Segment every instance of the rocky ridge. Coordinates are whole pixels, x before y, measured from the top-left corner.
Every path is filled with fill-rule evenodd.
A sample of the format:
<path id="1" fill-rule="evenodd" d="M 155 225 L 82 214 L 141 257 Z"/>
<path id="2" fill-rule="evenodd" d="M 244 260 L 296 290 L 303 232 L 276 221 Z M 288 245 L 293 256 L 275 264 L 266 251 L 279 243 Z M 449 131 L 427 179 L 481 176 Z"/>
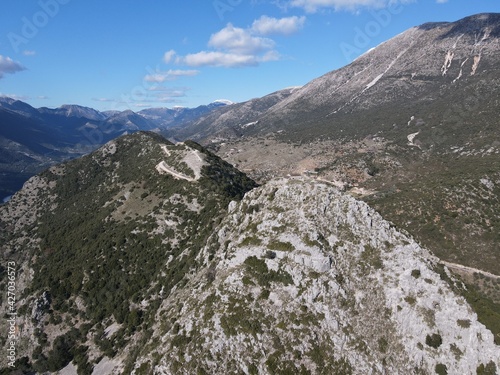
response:
<path id="1" fill-rule="evenodd" d="M 120 352 L 122 368 L 127 357 L 132 364 L 135 357 L 129 353 L 130 345 L 141 338 L 152 324 L 159 302 L 197 266 L 193 261 L 213 228 L 221 219 L 230 200 L 240 199 L 245 192 L 257 185 L 253 181 L 194 142 L 176 146 L 155 133 L 139 132 L 110 142 L 89 155 L 49 169 L 30 179 L 11 201 L 0 207 L 0 247 L 2 260 L 16 262 L 17 322 L 19 337 L 17 344 L 19 366 L 26 365 L 26 370 L 41 373 L 58 371 L 73 361 L 80 373 L 91 373 L 94 367 L 98 368 L 103 356 L 113 358 Z M 193 179 L 179 179 L 169 173 L 161 173 L 155 168 L 159 163 L 185 174 L 193 173 Z M 6 287 L 6 275 L 2 268 L 0 284 Z M 0 325 L 0 329 L 4 334 L 8 328 L 5 319 Z M 7 301 L 3 296 L 0 300 L 4 308 Z M 1 358 L 1 367 L 6 367 L 5 358 Z M 197 163 L 190 155 L 204 160 Z"/>
<path id="2" fill-rule="evenodd" d="M 474 373 L 481 364 L 500 365 L 500 348 L 493 343 L 493 335 L 481 324 L 465 300 L 452 291 L 448 282 L 460 284 L 439 261 L 407 235 L 401 233 L 366 205 L 328 185 L 305 179 L 274 180 L 248 193 L 240 203 L 231 203 L 228 214 L 199 256 L 206 269 L 193 276 L 185 288 L 178 289 L 161 305 L 152 340 L 158 343 L 149 354 L 143 353 L 135 368 L 160 373 L 190 374 L 197 372 L 215 374 L 233 373 L 262 374 L 297 372 L 339 374 L 430 373 L 443 366 L 451 373 Z"/>

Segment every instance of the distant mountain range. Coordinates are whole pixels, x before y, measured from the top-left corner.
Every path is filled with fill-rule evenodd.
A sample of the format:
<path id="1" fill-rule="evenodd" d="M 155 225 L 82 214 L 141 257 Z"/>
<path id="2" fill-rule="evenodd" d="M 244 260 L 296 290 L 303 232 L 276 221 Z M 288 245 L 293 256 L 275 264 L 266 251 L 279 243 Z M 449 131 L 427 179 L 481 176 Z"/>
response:
<path id="1" fill-rule="evenodd" d="M 142 130 L 153 130 L 157 131 L 195 119 L 206 114 L 215 109 L 228 105 L 229 101 L 219 101 L 195 108 L 158 108 L 146 109 L 136 113 L 130 110 L 101 112 L 91 108 L 75 105 L 65 105 L 54 109 L 42 107 L 37 109 L 24 102 L 6 97 L 0 97 L 0 200 L 18 190 L 29 177 L 53 164 L 88 153 L 110 140 L 124 134 Z"/>

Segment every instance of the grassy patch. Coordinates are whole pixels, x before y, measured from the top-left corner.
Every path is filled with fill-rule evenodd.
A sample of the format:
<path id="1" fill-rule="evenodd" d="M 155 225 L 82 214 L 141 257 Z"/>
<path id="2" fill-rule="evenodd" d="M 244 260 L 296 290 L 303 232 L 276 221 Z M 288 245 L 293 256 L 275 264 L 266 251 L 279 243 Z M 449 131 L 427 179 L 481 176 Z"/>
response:
<path id="1" fill-rule="evenodd" d="M 292 284 L 293 282 L 292 276 L 287 272 L 281 269 L 277 271 L 273 270 L 269 270 L 265 261 L 254 256 L 249 256 L 244 262 L 244 264 L 249 275 L 250 275 L 262 286 L 269 287 L 271 283 L 275 282 L 285 284 L 285 285 Z"/>
<path id="2" fill-rule="evenodd" d="M 276 240 L 271 240 L 273 241 L 270 241 L 268 245 L 267 244 L 268 249 L 272 250 L 281 251 L 287 251 L 287 252 L 295 250 L 295 247 L 289 242 L 284 242 Z"/>

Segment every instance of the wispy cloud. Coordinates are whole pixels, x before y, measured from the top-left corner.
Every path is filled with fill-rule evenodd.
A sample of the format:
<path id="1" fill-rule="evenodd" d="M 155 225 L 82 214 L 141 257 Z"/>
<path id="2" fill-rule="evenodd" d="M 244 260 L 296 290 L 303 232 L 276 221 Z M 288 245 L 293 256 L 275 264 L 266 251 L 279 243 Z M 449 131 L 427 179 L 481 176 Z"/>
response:
<path id="1" fill-rule="evenodd" d="M 148 88 L 148 91 L 161 93 L 176 97 L 181 97 L 186 95 L 186 91 L 190 90 L 190 88 L 186 87 L 168 87 L 159 85 L 155 85 Z"/>
<path id="2" fill-rule="evenodd" d="M 363 8 L 382 8 L 397 3 L 407 3 L 415 1 L 413 0 L 291 0 L 290 5 L 294 7 L 299 7 L 304 9 L 308 12 L 313 13 L 325 8 L 331 8 L 337 10 L 349 10 L 354 11 Z"/>
<path id="3" fill-rule="evenodd" d="M 225 67 L 233 67 L 254 66 L 259 64 L 256 56 L 231 53 L 226 53 L 218 51 L 202 51 L 197 53 L 187 55 L 181 58 L 181 62 L 189 66 L 198 67 L 204 66 Z"/>
<path id="4" fill-rule="evenodd" d="M 131 107 L 144 108 L 167 104 L 177 104 L 182 103 L 182 98 L 187 97 L 187 92 L 191 89 L 188 87 L 168 87 L 160 85 L 153 85 L 145 90 L 136 92 L 132 100 L 125 100 L 123 96 L 120 100 L 101 98 L 93 98 L 93 100 L 103 102 L 115 102 L 115 108 L 126 108 L 130 109 Z"/>
<path id="5" fill-rule="evenodd" d="M 151 104 L 149 103 L 134 103 L 132 106 L 136 108 L 142 109 L 143 108 L 150 108 L 151 106 Z"/>
<path id="6" fill-rule="evenodd" d="M 167 93 L 159 95 L 158 95 L 151 101 L 154 101 L 164 103 L 176 103 L 181 102 L 177 99 L 179 98 L 186 97 L 186 93 Z"/>
<path id="7" fill-rule="evenodd" d="M 32 56 L 36 55 L 36 51 L 28 50 L 24 50 L 23 53 L 24 56 Z"/>
<path id="8" fill-rule="evenodd" d="M 198 70 L 170 70 L 166 71 L 159 71 L 155 73 L 146 75 L 143 79 L 148 82 L 152 82 L 161 83 L 167 81 L 172 81 L 184 76 L 194 76 L 200 73 Z"/>
<path id="9" fill-rule="evenodd" d="M 133 107 L 140 109 L 147 108 L 151 108 L 158 105 L 173 104 L 173 108 L 181 104 L 184 104 L 185 102 L 181 100 L 173 98 L 166 98 L 163 100 L 147 100 L 139 102 L 133 103 L 132 106 Z"/>
<path id="10" fill-rule="evenodd" d="M 13 60 L 9 57 L 5 57 L 1 55 L 0 56 L 0 79 L 4 77 L 5 74 L 13 74 L 22 71 L 27 69 L 21 64 L 20 63 Z"/>
<path id="11" fill-rule="evenodd" d="M 115 100 L 114 99 L 106 98 L 94 98 L 96 97 L 92 98 L 93 101 L 102 102 L 115 102 Z"/>

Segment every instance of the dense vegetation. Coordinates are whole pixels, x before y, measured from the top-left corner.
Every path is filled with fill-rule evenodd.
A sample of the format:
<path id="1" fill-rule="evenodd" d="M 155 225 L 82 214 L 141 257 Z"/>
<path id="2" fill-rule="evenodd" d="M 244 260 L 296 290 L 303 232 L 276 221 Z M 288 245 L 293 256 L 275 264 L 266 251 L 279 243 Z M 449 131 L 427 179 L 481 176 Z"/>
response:
<path id="1" fill-rule="evenodd" d="M 64 173 L 44 172 L 43 177 L 56 183 L 50 194 L 56 197 L 57 204 L 46 211 L 39 223 L 36 235 L 40 240 L 39 248 L 35 252 L 34 275 L 29 294 L 40 295 L 45 291 L 50 301 L 50 308 L 46 309 L 50 317 L 46 324 L 57 325 L 64 330 L 64 325 L 86 327 L 85 331 L 71 330 L 52 342 L 39 347 L 33 359 L 33 368 L 38 371 L 57 371 L 73 360 L 83 365 L 77 367 L 80 373 L 90 373 L 83 345 L 92 326 L 94 340 L 104 355 L 111 357 L 138 331 L 147 330 L 162 299 L 168 296 L 173 287 L 183 282 L 185 275 L 196 266 L 195 258 L 215 226 L 219 222 L 231 200 L 241 199 L 245 192 L 256 186 L 253 181 L 192 141 L 188 145 L 205 153 L 208 164 L 203 167 L 201 179 L 194 182 L 174 179 L 171 175 L 157 173 L 154 166 L 165 157 L 159 144 L 169 144 L 164 138 L 150 133 L 139 133 L 116 140 L 116 151 L 102 150 L 64 165 Z M 120 323 L 120 330 L 111 338 L 104 335 L 103 321 Z"/>

